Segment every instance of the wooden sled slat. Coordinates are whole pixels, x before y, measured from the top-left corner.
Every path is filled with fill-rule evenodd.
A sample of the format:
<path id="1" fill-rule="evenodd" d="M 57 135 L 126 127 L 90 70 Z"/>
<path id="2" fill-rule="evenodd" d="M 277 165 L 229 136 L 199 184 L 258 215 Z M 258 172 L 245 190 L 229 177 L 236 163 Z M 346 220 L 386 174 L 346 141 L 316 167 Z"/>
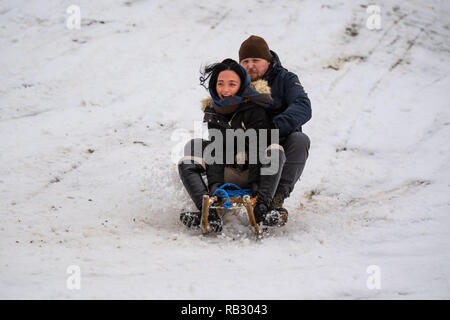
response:
<path id="1" fill-rule="evenodd" d="M 208 223 L 209 205 L 209 197 L 208 195 L 204 195 L 202 201 L 202 209 L 201 222 L 202 230 L 203 234 L 208 234 L 208 227 L 207 229 Z"/>
<path id="2" fill-rule="evenodd" d="M 216 201 L 218 197 L 212 196 L 214 197 L 210 197 L 207 195 L 203 195 L 202 204 L 201 224 L 203 234 L 208 234 L 208 218 L 210 205 Z"/>
<path id="3" fill-rule="evenodd" d="M 250 225 L 253 226 L 258 237 L 262 237 L 262 233 L 260 232 L 258 224 L 256 222 L 253 209 L 257 199 L 255 198 L 249 198 L 251 197 L 247 195 L 243 197 L 243 201 L 245 205 L 246 210 L 248 215 Z"/>

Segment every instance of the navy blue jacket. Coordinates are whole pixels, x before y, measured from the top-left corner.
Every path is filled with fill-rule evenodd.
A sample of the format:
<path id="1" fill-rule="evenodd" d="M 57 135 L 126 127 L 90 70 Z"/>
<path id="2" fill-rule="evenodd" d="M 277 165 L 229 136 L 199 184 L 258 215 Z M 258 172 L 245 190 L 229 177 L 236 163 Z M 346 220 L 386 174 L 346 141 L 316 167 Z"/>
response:
<path id="1" fill-rule="evenodd" d="M 294 73 L 290 72 L 282 66 L 277 54 L 271 50 L 273 57 L 273 62 L 262 79 L 267 81 L 271 89 L 271 94 L 274 101 L 273 107 L 271 107 L 270 114 L 275 127 L 279 129 L 280 137 L 284 137 L 295 131 L 302 131 L 301 126 L 311 119 L 312 114 L 310 101 L 298 78 Z"/>

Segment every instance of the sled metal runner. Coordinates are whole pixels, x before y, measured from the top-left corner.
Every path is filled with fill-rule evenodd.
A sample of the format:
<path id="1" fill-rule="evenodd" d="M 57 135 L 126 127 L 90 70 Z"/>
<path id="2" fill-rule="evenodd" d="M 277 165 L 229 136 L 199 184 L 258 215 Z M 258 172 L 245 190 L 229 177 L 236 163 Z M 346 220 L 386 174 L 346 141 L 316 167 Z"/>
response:
<path id="1" fill-rule="evenodd" d="M 247 213 L 249 222 L 252 227 L 253 227 L 258 238 L 261 238 L 263 234 L 261 232 L 255 218 L 254 213 L 254 207 L 256 203 L 257 197 L 252 198 L 248 195 L 246 195 L 242 197 L 230 197 L 231 205 L 228 209 L 229 210 L 245 209 Z M 204 195 L 202 201 L 201 224 L 201 228 L 204 235 L 208 234 L 208 216 L 210 208 L 220 209 L 224 209 L 224 205 L 227 200 L 223 198 L 218 200 L 217 196 Z M 215 202 L 216 206 L 212 206 Z"/>

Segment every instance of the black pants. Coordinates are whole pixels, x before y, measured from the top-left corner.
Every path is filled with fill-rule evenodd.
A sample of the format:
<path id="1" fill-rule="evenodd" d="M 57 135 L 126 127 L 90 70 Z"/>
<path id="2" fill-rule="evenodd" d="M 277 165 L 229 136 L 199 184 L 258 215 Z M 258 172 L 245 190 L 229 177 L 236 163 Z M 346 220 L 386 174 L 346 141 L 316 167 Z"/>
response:
<path id="1" fill-rule="evenodd" d="M 294 188 L 295 185 L 300 178 L 306 163 L 309 154 L 310 140 L 308 136 L 301 132 L 294 132 L 288 136 L 280 139 L 280 145 L 283 147 L 286 159 L 276 193 L 281 195 L 285 198 L 289 197 Z M 208 142 L 199 138 L 190 140 L 185 146 L 184 151 L 185 158 L 195 159 L 199 169 L 196 171 L 200 177 L 205 172 L 205 168 L 201 165 L 203 157 L 203 151 Z"/>
<path id="2" fill-rule="evenodd" d="M 300 178 L 306 163 L 306 161 L 309 155 L 310 141 L 309 137 L 305 134 L 301 132 L 294 132 L 288 136 L 280 139 L 280 143 L 284 150 L 286 158 L 281 177 L 276 193 L 281 195 L 285 198 L 289 197 L 294 188 L 295 185 Z"/>

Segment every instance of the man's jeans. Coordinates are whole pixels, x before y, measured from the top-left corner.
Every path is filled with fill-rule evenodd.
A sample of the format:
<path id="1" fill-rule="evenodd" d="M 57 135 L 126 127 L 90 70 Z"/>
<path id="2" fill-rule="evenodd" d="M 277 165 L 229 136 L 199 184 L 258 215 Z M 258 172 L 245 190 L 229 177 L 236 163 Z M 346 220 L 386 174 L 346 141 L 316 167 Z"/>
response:
<path id="1" fill-rule="evenodd" d="M 279 184 L 276 193 L 286 198 L 288 197 L 293 190 L 296 183 L 299 180 L 304 168 L 309 155 L 310 141 L 309 137 L 305 134 L 301 132 L 294 132 L 288 136 L 280 139 L 280 143 L 284 149 L 286 159 Z"/>

